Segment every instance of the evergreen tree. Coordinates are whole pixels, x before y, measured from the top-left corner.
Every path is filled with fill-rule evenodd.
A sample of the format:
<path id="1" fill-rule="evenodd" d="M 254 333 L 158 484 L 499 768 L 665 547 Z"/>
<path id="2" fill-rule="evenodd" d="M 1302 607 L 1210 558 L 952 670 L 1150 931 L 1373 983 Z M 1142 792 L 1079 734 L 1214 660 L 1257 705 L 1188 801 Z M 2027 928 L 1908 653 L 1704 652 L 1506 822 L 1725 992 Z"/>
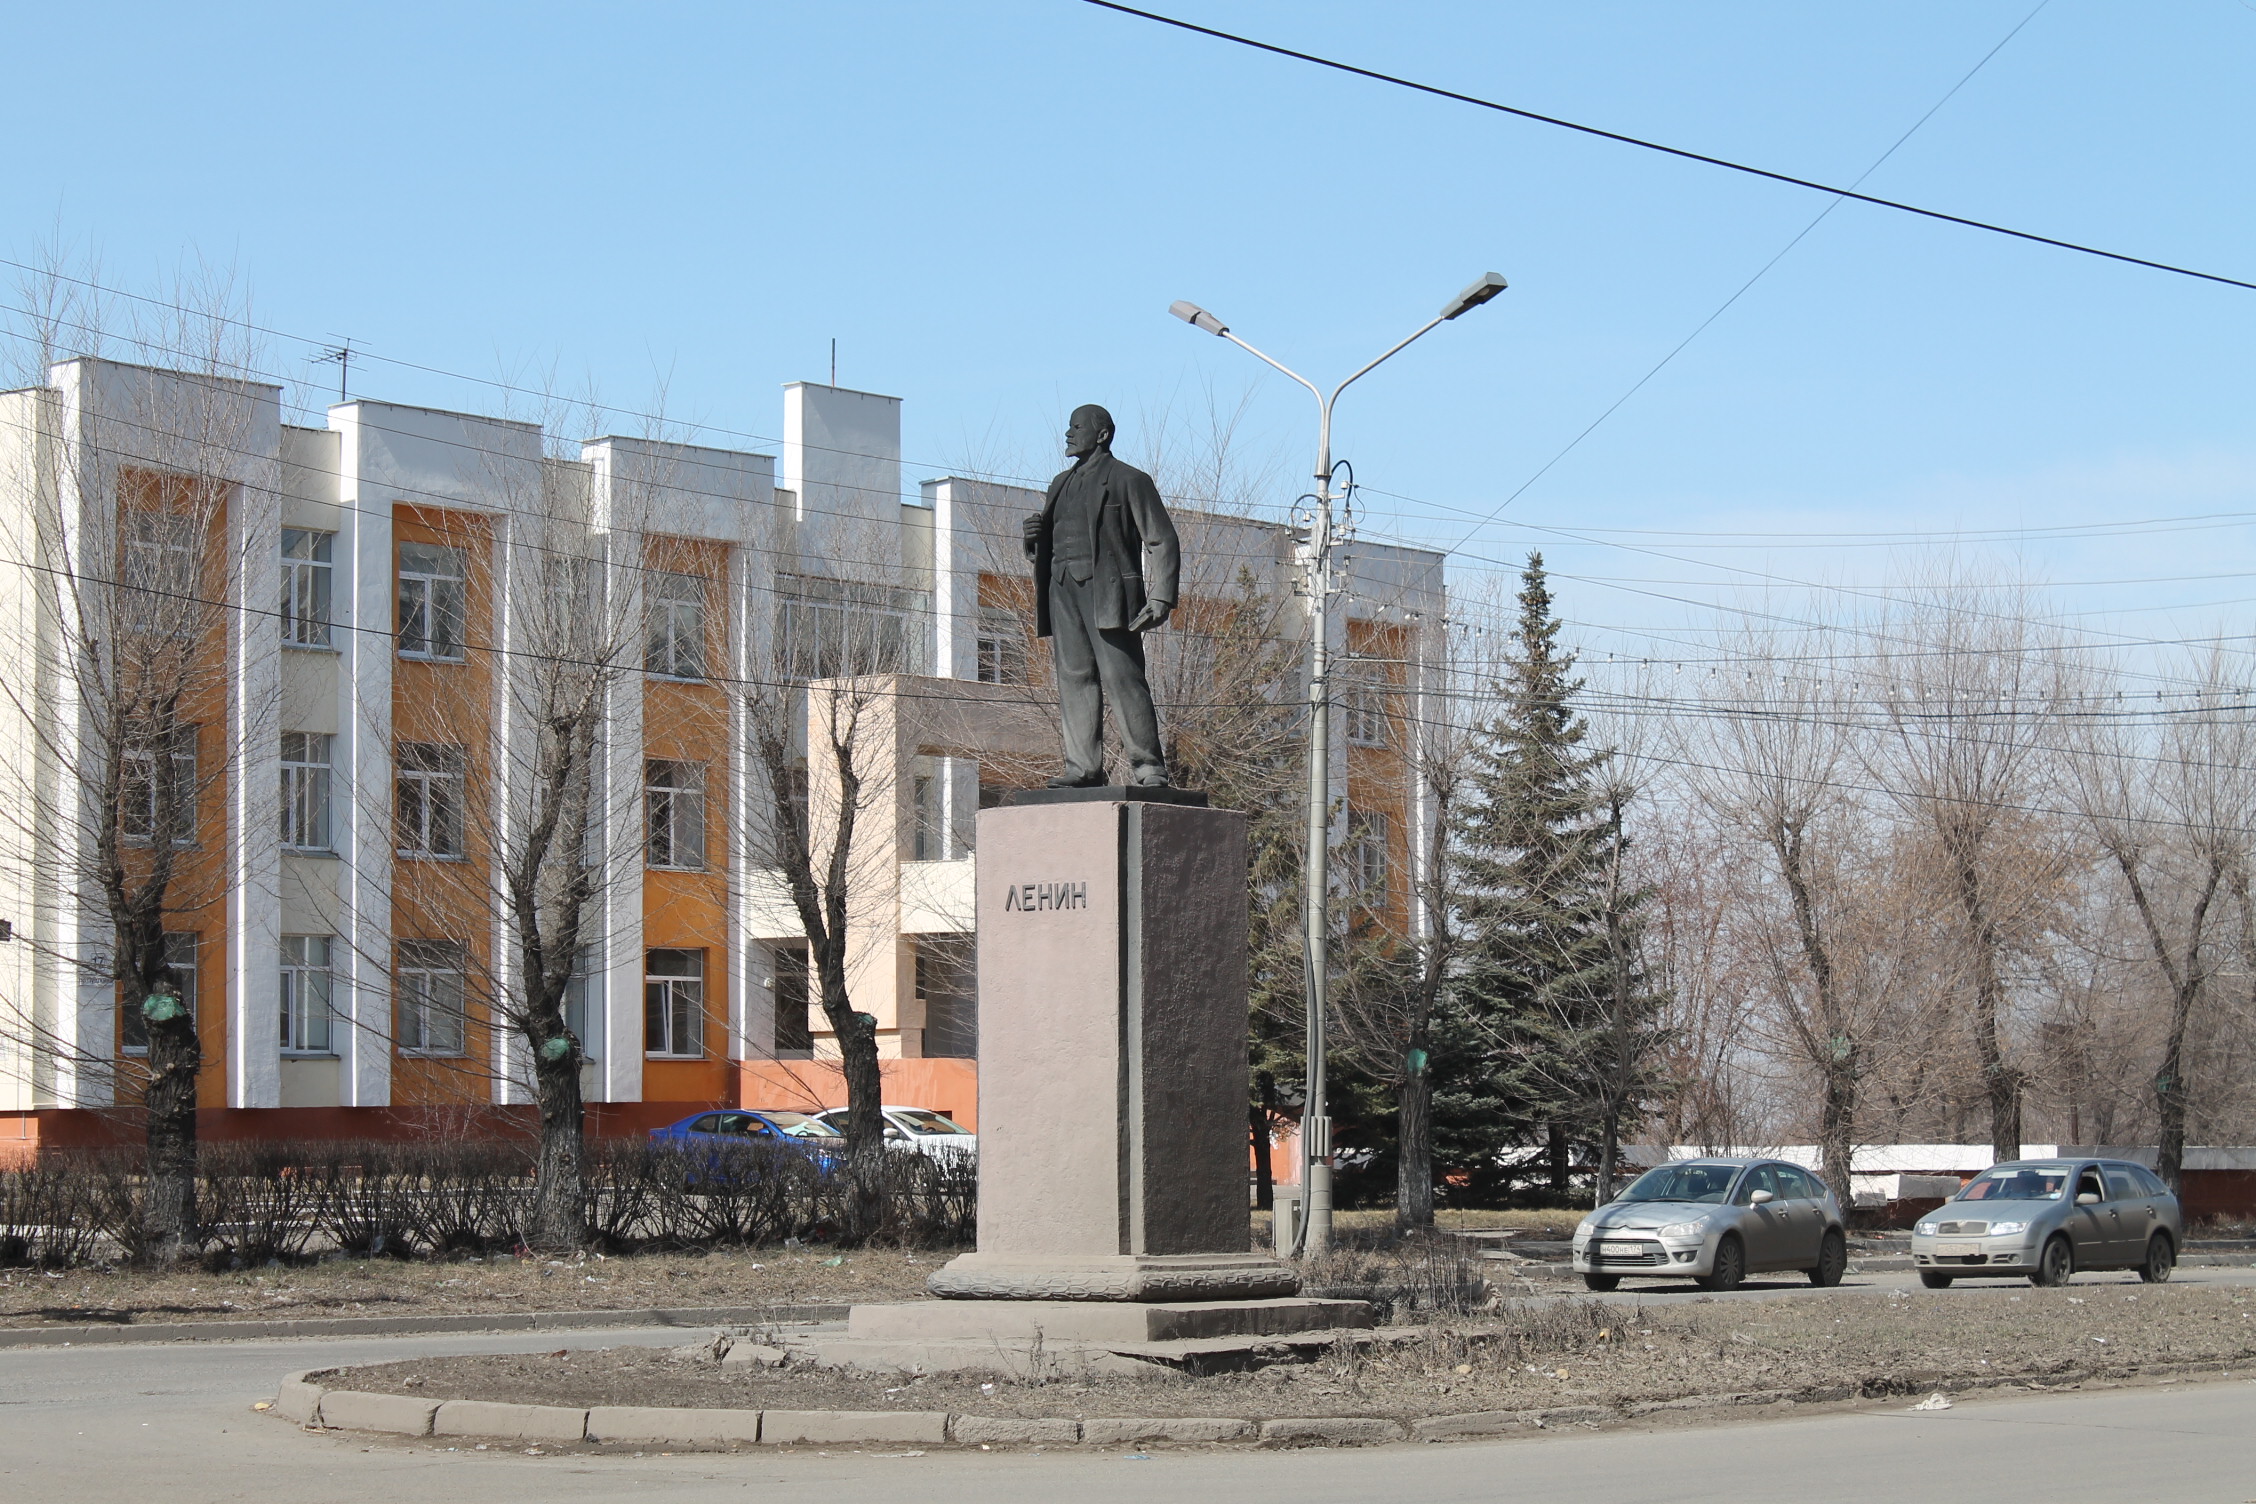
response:
<path id="1" fill-rule="evenodd" d="M 1504 707 L 1480 732 L 1467 802 L 1453 832 L 1460 877 L 1466 953 L 1444 1025 L 1460 1042 L 1454 1078 L 1438 1096 L 1454 1126 L 1484 1108 L 1524 1132 L 1540 1128 L 1549 1187 L 1565 1191 L 1576 1145 L 1602 1144 L 1608 1170 L 1620 1126 L 1649 1088 L 1647 1066 L 1656 1049 L 1654 1000 L 1638 982 L 1636 917 L 1645 897 L 1625 885 L 1620 810 L 1629 793 L 1607 779 L 1612 752 L 1588 746 L 1588 726 L 1573 703 L 1584 682 L 1574 676 L 1575 655 L 1563 647 L 1540 554 L 1531 553 L 1523 577 L 1514 647 L 1497 690 Z"/>

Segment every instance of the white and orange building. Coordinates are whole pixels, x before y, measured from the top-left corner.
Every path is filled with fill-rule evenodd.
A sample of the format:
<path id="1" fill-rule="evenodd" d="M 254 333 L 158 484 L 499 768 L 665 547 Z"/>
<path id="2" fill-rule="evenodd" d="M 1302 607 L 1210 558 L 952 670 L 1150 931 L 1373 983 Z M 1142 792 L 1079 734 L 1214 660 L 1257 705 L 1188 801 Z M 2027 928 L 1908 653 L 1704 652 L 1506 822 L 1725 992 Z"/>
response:
<path id="1" fill-rule="evenodd" d="M 740 683 L 821 678 L 831 633 L 879 629 L 902 647 L 867 733 L 887 749 L 893 819 L 863 823 L 868 896 L 854 911 L 854 1005 L 876 1017 L 888 1099 L 932 1106 L 976 1126 L 976 981 L 968 968 L 975 810 L 1055 757 L 1039 704 L 1042 649 L 1026 639 L 1018 519 L 1041 505 L 1039 490 L 948 477 L 903 489 L 899 399 L 804 383 L 784 389 L 782 444 L 771 455 L 607 435 L 560 449 L 531 424 L 359 399 L 329 408 L 322 428 L 285 423 L 279 388 L 90 359 L 56 365 L 45 385 L 0 395 L 0 638 L 22 644 L 52 633 L 36 583 L 59 556 L 132 534 L 148 498 L 180 484 L 217 488 L 227 612 L 211 652 L 220 676 L 185 755 L 208 761 L 170 933 L 204 1042 L 207 1137 L 376 1137 L 471 1127 L 530 1102 L 518 1046 L 481 1005 L 478 978 L 508 964 L 479 833 L 508 818 L 521 624 L 511 616 L 541 558 L 523 499 L 565 493 L 594 534 L 604 599 L 631 603 L 647 626 L 645 670 L 614 682 L 601 737 L 601 859 L 615 870 L 573 1004 L 596 1132 L 632 1132 L 709 1105 L 832 1106 L 843 1098 L 807 988 L 796 920 L 741 813 L 754 783 Z M 129 1133 L 137 1048 L 99 963 L 109 921 L 62 874 L 85 822 L 42 819 L 38 748 L 69 745 L 73 700 L 61 682 L 12 695 L 1 712 L 0 983 L 0 1158 Z M 1398 734 L 1408 718 L 1447 715 L 1435 692 L 1445 599 L 1440 555 L 1357 544 L 1337 640 L 1365 681 L 1336 710 L 1342 869 L 1407 924 L 1408 873 L 1426 858 L 1431 836 Z M 1187 552 L 1284 593 L 1296 573 L 1290 529 L 1182 510 Z M 183 442 L 162 419 L 191 387 L 199 412 L 223 405 L 225 444 Z M 32 653 L 13 654 L 0 673 L 40 673 Z"/>

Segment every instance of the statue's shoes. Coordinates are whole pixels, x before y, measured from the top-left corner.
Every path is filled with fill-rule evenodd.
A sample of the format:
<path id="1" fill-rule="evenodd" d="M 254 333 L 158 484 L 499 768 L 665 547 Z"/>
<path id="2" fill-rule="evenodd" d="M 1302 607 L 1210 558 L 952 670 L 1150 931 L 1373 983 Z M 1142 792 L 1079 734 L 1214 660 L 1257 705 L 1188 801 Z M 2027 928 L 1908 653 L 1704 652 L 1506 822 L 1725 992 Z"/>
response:
<path id="1" fill-rule="evenodd" d="M 1104 785 L 1104 777 L 1102 773 L 1092 775 L 1061 774 L 1048 780 L 1046 787 L 1056 789 L 1099 787 Z"/>
<path id="2" fill-rule="evenodd" d="M 1169 787 L 1169 779 L 1164 769 L 1139 771 L 1132 780 L 1133 786 L 1147 788 Z"/>

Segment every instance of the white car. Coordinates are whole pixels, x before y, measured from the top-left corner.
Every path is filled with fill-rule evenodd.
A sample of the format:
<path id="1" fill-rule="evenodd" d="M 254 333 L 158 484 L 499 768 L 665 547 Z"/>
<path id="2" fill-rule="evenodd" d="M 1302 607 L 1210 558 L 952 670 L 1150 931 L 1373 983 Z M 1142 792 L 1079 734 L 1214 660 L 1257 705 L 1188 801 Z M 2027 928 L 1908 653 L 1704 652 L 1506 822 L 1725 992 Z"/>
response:
<path id="1" fill-rule="evenodd" d="M 881 1108 L 886 1124 L 885 1140 L 889 1145 L 933 1155 L 955 1157 L 976 1157 L 977 1135 L 939 1113 L 919 1107 L 886 1104 Z M 847 1131 L 848 1109 L 837 1108 L 818 1115 L 818 1120 L 834 1128 L 842 1135 Z"/>

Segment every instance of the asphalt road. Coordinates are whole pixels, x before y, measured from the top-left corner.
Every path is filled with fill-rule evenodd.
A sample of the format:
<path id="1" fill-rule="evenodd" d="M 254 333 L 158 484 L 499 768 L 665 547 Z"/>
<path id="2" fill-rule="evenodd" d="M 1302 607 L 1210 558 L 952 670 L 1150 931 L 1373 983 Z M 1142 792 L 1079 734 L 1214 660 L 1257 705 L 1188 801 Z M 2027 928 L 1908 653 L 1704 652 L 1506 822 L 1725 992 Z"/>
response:
<path id="1" fill-rule="evenodd" d="M 421 1443 L 306 1433 L 248 1408 L 286 1371 L 442 1352 L 539 1350 L 564 1340 L 554 1333 L 100 1347 L 0 1351 L 0 1498 L 92 1504 L 188 1504 L 240 1500 L 351 1504 L 400 1499 L 420 1504 L 613 1504 L 617 1501 L 808 1500 L 812 1504 L 1042 1504 L 1225 1498 L 1233 1504 L 1546 1499 L 1574 1496 L 1742 1504 L 1866 1497 L 2044 1498 L 2050 1504 L 2159 1498 L 2241 1504 L 2256 1496 L 2256 1382 L 2239 1380 L 2054 1395 L 1963 1398 L 1950 1411 L 1915 1413 L 1900 1402 L 1829 1413 L 1698 1427 L 1543 1436 L 1493 1443 L 1285 1452 L 1201 1451 L 885 1454 L 877 1449 L 639 1458 L 446 1451 Z M 590 1332 L 581 1342 L 671 1344 L 684 1340 L 680 1330 Z M 2244 1284 L 2251 1271 L 2185 1271 Z"/>

